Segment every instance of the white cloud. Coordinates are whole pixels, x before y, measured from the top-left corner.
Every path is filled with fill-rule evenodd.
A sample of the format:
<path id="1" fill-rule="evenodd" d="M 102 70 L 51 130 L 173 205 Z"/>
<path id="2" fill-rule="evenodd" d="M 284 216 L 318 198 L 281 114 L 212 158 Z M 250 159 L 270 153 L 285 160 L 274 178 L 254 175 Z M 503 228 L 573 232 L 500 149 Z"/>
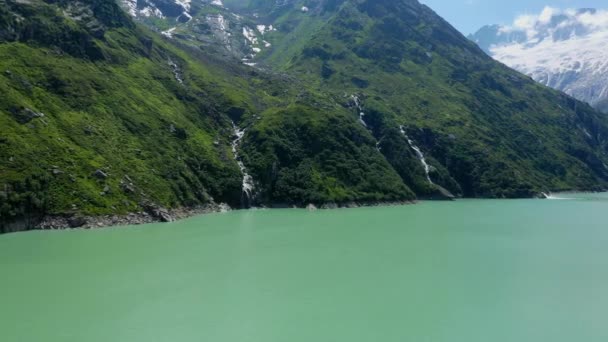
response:
<path id="1" fill-rule="evenodd" d="M 542 11 L 538 17 L 538 22 L 545 24 L 549 23 L 554 15 L 558 14 L 559 10 L 555 8 L 547 6 L 542 10 Z"/>
<path id="2" fill-rule="evenodd" d="M 578 21 L 583 24 L 595 28 L 608 28 L 608 10 L 602 10 L 595 13 L 596 14 L 590 13 L 584 13 L 577 16 Z"/>
<path id="3" fill-rule="evenodd" d="M 551 36 L 552 31 L 565 28 L 578 26 L 577 34 L 584 34 L 584 32 L 595 32 L 599 29 L 608 29 L 608 10 L 598 10 L 594 12 L 588 11 L 579 11 L 575 9 L 562 9 L 546 6 L 539 14 L 523 14 L 516 17 L 512 23 L 501 27 L 499 32 L 505 34 L 516 32 L 521 32 L 525 33 L 529 40 L 541 39 Z M 568 18 L 553 27 L 552 19 L 560 14 Z M 585 30 L 580 30 L 581 26 Z"/>

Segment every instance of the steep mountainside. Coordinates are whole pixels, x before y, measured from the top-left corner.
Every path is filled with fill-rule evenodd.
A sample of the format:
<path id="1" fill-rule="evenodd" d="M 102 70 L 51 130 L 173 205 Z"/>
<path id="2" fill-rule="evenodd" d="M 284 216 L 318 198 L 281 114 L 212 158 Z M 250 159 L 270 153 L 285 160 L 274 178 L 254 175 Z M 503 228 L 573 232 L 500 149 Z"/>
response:
<path id="1" fill-rule="evenodd" d="M 317 125 L 315 133 L 332 143 L 336 132 L 353 140 L 349 149 L 332 150 L 312 138 L 305 143 L 317 143 L 319 149 L 304 156 L 291 155 L 282 165 L 272 160 L 274 178 L 259 188 L 272 189 L 273 184 L 304 170 L 315 176 L 305 186 L 311 196 L 288 194 L 295 192 L 285 180 L 279 191 L 265 195 L 266 203 L 299 203 L 356 200 L 410 200 L 414 195 L 375 149 L 373 139 L 349 117 L 348 111 L 330 99 L 306 91 L 292 79 L 259 74 L 240 64 L 229 64 L 186 47 L 178 47 L 138 27 L 112 2 L 96 0 L 78 2 L 8 1 L 0 4 L 0 125 L 0 229 L 5 230 L 32 227 L 42 215 L 91 215 L 135 212 L 145 210 L 163 217 L 161 207 L 188 207 L 224 202 L 236 207 L 253 204 L 257 180 L 251 180 L 241 160 L 242 130 L 267 114 L 271 116 L 278 110 L 309 114 L 306 119 Z M 341 172 L 325 166 L 318 154 L 331 158 L 370 164 L 348 170 L 338 162 Z M 369 183 L 354 183 L 355 174 Z"/>
<path id="2" fill-rule="evenodd" d="M 399 126 L 406 128 L 397 146 L 402 146 L 417 134 L 420 141 L 410 140 L 430 160 L 405 167 L 389 151 L 382 152 L 417 193 L 432 196 L 437 185 L 468 196 L 528 196 L 542 189 L 586 188 L 600 185 L 605 181 L 604 152 L 596 149 L 605 143 L 592 132 L 603 119 L 597 118 L 591 109 L 534 84 L 530 80 L 494 62 L 428 8 L 414 1 L 377 2 L 351 1 L 243 1 L 213 5 L 233 14 L 234 22 L 226 27 L 227 36 L 236 37 L 241 30 L 265 35 L 253 39 L 259 44 L 246 47 L 255 49 L 263 41 L 265 46 L 248 55 L 240 52 L 247 64 L 292 73 L 352 108 L 357 107 L 354 102 L 368 108 L 367 119 L 382 121 L 365 123 L 378 141 L 386 141 L 387 129 L 400 133 Z M 414 186 L 405 174 L 421 174 L 421 169 L 429 169 L 432 187 L 422 178 L 422 183 Z M 191 42 L 196 41 L 192 35 L 184 34 L 174 38 Z M 561 137 L 578 134 L 577 142 L 566 142 Z M 593 117 L 595 127 L 586 127 L 582 122 L 589 121 L 585 115 Z M 259 25 L 273 30 L 248 30 Z M 468 158 L 454 159 L 457 150 Z M 437 134 L 445 139 L 439 147 Z M 587 152 L 581 152 L 577 146 L 580 142 Z M 190 32 L 187 23 L 180 30 Z M 242 41 L 251 43 L 252 39 L 245 37 Z M 213 45 L 223 45 L 216 38 Z M 549 139 L 545 131 L 553 132 Z M 472 162 L 481 158 L 483 163 Z M 533 172 L 523 171 L 533 167 Z M 551 118 L 551 126 L 545 123 Z"/>
<path id="3" fill-rule="evenodd" d="M 561 11 L 550 8 L 546 8 L 539 16 L 525 16 L 520 18 L 511 26 L 492 25 L 484 27 L 469 38 L 479 44 L 489 55 L 515 69 L 529 75 L 540 83 L 565 92 L 602 110 L 608 112 L 608 54 L 606 48 L 608 40 L 608 12 L 588 9 Z"/>
<path id="4" fill-rule="evenodd" d="M 350 102 L 355 118 L 375 136 L 379 150 L 417 194 L 429 194 L 439 185 L 455 193 L 467 196 L 511 197 L 530 196 L 543 189 L 603 188 L 608 178 L 606 147 L 606 118 L 588 106 L 567 96 L 544 87 L 494 61 L 427 7 L 413 0 L 352 0 L 344 3 L 311 38 L 291 43 L 302 48 L 282 57 L 288 63 L 277 66 L 315 84 L 318 89 Z M 408 175 L 416 174 L 415 167 L 400 159 L 408 148 L 427 157 L 421 164 L 428 173 L 430 180 L 421 184 L 408 179 Z"/>
<path id="5" fill-rule="evenodd" d="M 297 51 L 299 47 L 297 43 L 310 37 L 331 16 L 344 0 L 281 0 L 277 1 L 259 0 L 234 0 L 230 1 L 194 0 L 190 1 L 172 0 L 150 0 L 142 1 L 120 0 L 122 7 L 137 20 L 168 37 L 179 40 L 186 44 L 196 46 L 208 52 L 214 52 L 226 57 L 230 57 L 252 66 L 262 62 L 267 66 L 280 64 L 286 61 L 273 59 L 272 56 L 286 56 L 288 51 Z"/>
<path id="6" fill-rule="evenodd" d="M 108 0 L 4 0 L 0 2 L 0 122 L 0 230 L 32 228 L 43 215 L 74 216 L 138 212 L 144 210 L 166 219 L 163 208 L 191 207 L 224 202 L 233 206 L 331 204 L 345 205 L 455 196 L 482 197 L 533 197 L 546 190 L 603 189 L 608 185 L 608 119 L 587 105 L 541 85 L 493 60 L 429 9 L 413 0 L 192 1 L 150 0 L 117 4 Z M 132 15 L 157 33 L 134 23 Z"/>

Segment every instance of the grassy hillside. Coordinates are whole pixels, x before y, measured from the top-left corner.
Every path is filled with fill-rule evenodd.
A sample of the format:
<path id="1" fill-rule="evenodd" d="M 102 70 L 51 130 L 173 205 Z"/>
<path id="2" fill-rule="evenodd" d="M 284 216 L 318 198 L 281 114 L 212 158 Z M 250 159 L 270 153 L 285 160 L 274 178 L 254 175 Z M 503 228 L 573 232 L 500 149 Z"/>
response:
<path id="1" fill-rule="evenodd" d="M 472 197 L 526 197 L 542 191 L 574 189 L 605 189 L 608 180 L 607 119 L 587 105 L 535 83 L 530 79 L 494 61 L 429 9 L 413 0 L 353 0 L 344 3 L 318 32 L 307 40 L 298 42 L 301 50 L 281 59 L 291 61 L 278 67 L 298 75 L 321 91 L 338 96 L 342 94 L 358 94 L 363 103 L 366 123 L 381 146 L 387 138 L 394 139 L 399 126 L 404 126 L 407 136 L 420 146 L 432 166 L 431 177 L 436 184 Z M 425 191 L 406 178 L 411 171 L 395 157 L 394 150 L 381 149 L 387 159 L 418 194 Z M 394 146 L 408 144 L 402 140 Z"/>
<path id="2" fill-rule="evenodd" d="M 38 2 L 31 5 L 12 5 L 12 15 L 21 14 L 27 19 L 18 23 L 16 39 L 0 44 L 0 90 L 3 95 L 0 101 L 0 119 L 2 148 L 0 152 L 0 173 L 4 188 L 1 194 L 3 219 L 25 214 L 79 212 L 87 214 L 122 213 L 139 210 L 149 204 L 175 207 L 207 203 L 213 199 L 236 204 L 240 196 L 240 173 L 232 158 L 230 147 L 231 127 L 224 113 L 242 101 L 239 93 L 220 92 L 212 83 L 215 76 L 183 53 L 135 27 L 120 11 L 112 13 L 109 25 L 101 21 L 94 2 L 77 10 L 92 15 L 78 22 L 59 15 L 57 6 Z M 91 32 L 88 28 L 95 25 L 100 32 Z M 70 37 L 82 37 L 75 41 Z"/>
<path id="3" fill-rule="evenodd" d="M 360 201 L 366 202 L 407 200 L 415 198 L 415 194 L 404 184 L 395 171 L 377 150 L 372 136 L 355 121 L 348 117 L 348 111 L 338 110 L 331 108 L 312 108 L 294 104 L 285 108 L 269 110 L 263 113 L 262 119 L 253 126 L 247 137 L 248 144 L 244 151 L 252 171 L 263 186 L 260 196 L 266 202 L 306 205 L 308 203 L 322 204 L 327 202 L 344 203 Z"/>
<path id="4" fill-rule="evenodd" d="M 111 0 L 62 1 L 40 0 L 23 1 L 7 0 L 0 2 L 0 170 L 0 231 L 8 230 L 10 222 L 21 221 L 21 228 L 35 227 L 37 219 L 47 215 L 84 215 L 123 214 L 165 208 L 193 207 L 222 202 L 239 208 L 245 194 L 252 194 L 255 205 L 346 204 L 447 197 L 449 193 L 470 197 L 531 197 L 552 190 L 599 190 L 608 187 L 608 119 L 588 106 L 494 62 L 427 7 L 413 0 L 290 1 L 280 8 L 267 1 L 250 2 L 239 25 L 253 26 L 261 19 L 280 28 L 267 37 L 273 46 L 256 57 L 270 69 L 244 67 L 234 56 L 202 47 L 195 40 L 166 38 L 137 25 Z M 265 18 L 244 17 L 260 5 L 273 8 Z M 222 44 L 209 39 L 205 44 Z"/>
<path id="5" fill-rule="evenodd" d="M 370 145 L 373 139 L 368 132 L 353 127 L 348 111 L 330 99 L 311 92 L 303 99 L 301 86 L 282 76 L 260 74 L 246 67 L 213 58 L 200 51 L 170 41 L 137 26 L 111 1 L 90 0 L 81 2 L 5 2 L 0 5 L 0 126 L 0 228 L 17 219 L 29 219 L 32 226 L 42 215 L 80 215 L 121 214 L 159 207 L 188 207 L 223 201 L 238 208 L 242 196 L 242 174 L 234 158 L 231 144 L 235 138 L 232 120 L 245 129 L 255 123 L 255 128 L 247 129 L 247 139 L 237 148 L 249 151 L 245 163 L 256 176 L 262 203 L 294 203 L 381 199 L 411 200 L 414 196 L 398 177 L 385 177 L 393 172 L 390 167 Z M 335 163 L 326 166 L 322 148 L 300 157 L 279 149 L 275 136 L 262 147 L 255 146 L 249 137 L 268 125 L 285 125 L 274 121 L 282 110 L 296 114 L 296 110 L 309 115 L 310 120 L 333 120 L 333 133 L 361 135 L 341 157 L 347 160 L 377 160 L 381 166 L 353 171 L 373 185 L 354 184 L 352 173 L 335 171 Z M 304 149 L 308 143 L 319 145 L 328 141 L 323 131 L 294 143 Z M 315 176 L 305 180 L 298 179 L 299 172 L 312 170 L 308 165 L 314 165 Z M 313 184 L 315 189 L 306 198 L 293 195 Z M 266 173 L 270 161 L 279 174 L 269 177 Z M 336 156 L 337 146 L 332 146 L 330 156 Z M 325 112 L 315 110 L 320 106 L 330 109 Z"/>

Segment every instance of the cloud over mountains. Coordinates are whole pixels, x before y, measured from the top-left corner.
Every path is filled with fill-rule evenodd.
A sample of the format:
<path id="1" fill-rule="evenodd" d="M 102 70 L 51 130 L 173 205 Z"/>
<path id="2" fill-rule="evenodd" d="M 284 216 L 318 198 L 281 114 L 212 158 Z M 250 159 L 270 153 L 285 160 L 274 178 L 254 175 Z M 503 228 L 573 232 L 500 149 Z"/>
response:
<path id="1" fill-rule="evenodd" d="M 511 67 L 529 75 L 538 81 L 548 86 L 564 91 L 569 94 L 597 106 L 602 106 L 608 99 L 608 10 L 584 9 L 559 9 L 546 6 L 539 14 L 528 14 L 519 16 L 509 25 L 494 25 L 484 27 L 469 38 L 475 41 L 490 55 Z"/>

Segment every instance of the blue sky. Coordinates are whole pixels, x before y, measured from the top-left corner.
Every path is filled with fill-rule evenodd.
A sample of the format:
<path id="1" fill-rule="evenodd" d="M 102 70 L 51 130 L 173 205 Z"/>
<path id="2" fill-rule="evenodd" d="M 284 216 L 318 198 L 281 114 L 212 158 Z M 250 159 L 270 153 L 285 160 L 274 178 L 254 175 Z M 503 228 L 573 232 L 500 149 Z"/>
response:
<path id="1" fill-rule="evenodd" d="M 458 29 L 465 34 L 473 33 L 482 26 L 488 24 L 510 24 L 518 16 L 524 14 L 539 14 L 545 6 L 549 6 L 563 9 L 572 8 L 608 8 L 608 0 L 419 0 L 433 9 L 440 15 Z"/>

